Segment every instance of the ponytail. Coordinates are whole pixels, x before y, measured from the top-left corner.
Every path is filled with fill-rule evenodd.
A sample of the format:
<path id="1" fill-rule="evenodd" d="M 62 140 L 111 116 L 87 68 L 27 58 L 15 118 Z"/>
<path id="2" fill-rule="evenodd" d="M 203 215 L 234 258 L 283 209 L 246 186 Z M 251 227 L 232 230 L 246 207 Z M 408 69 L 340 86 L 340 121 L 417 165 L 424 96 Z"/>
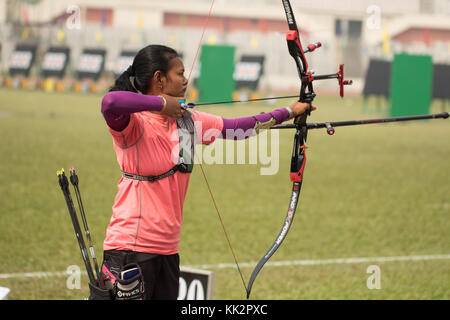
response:
<path id="1" fill-rule="evenodd" d="M 115 81 L 114 85 L 113 86 L 109 91 L 125 91 L 138 92 L 131 82 L 133 79 L 133 73 L 132 66 L 130 66 L 127 70 L 122 73 Z"/>
<path id="2" fill-rule="evenodd" d="M 159 70 L 164 76 L 168 72 L 170 60 L 179 56 L 176 51 L 168 47 L 160 45 L 149 45 L 139 51 L 135 57 L 131 66 L 117 78 L 113 86 L 109 91 L 128 91 L 146 94 L 151 89 L 150 86 L 151 80 L 155 72 Z"/>

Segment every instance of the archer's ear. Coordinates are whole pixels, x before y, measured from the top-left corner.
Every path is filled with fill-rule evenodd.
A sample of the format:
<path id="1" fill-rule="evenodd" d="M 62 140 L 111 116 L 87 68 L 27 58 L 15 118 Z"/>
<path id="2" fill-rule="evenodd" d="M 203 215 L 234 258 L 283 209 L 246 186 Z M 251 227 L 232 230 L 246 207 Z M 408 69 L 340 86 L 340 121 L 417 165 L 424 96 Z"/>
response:
<path id="1" fill-rule="evenodd" d="M 159 70 L 157 70 L 154 74 L 151 80 L 152 84 L 151 87 L 155 89 L 163 90 L 164 87 L 166 82 L 166 78 L 164 74 Z"/>
<path id="2" fill-rule="evenodd" d="M 163 74 L 162 73 L 160 70 L 157 70 L 153 75 L 152 80 L 156 83 L 158 83 L 162 81 Z"/>

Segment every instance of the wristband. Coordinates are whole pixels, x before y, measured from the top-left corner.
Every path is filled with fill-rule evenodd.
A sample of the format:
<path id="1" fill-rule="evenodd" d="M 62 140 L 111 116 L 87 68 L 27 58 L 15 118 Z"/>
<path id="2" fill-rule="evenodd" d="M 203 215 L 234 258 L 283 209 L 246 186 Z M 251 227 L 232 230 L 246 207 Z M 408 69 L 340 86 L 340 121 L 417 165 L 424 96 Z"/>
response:
<path id="1" fill-rule="evenodd" d="M 163 96 L 159 95 L 158 97 L 160 97 L 162 102 L 162 107 L 161 111 L 163 111 L 167 105 L 167 101 L 166 100 Z"/>
<path id="2" fill-rule="evenodd" d="M 288 106 L 287 108 L 286 106 L 286 109 L 289 113 L 289 118 L 292 118 L 294 114 L 293 113 L 292 109 Z"/>

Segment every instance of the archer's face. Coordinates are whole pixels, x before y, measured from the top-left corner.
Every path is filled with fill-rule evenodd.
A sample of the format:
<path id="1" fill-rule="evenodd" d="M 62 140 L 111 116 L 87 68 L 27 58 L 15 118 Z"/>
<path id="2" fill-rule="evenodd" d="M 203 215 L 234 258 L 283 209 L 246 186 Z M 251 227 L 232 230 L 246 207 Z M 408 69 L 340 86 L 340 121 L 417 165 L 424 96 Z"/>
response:
<path id="1" fill-rule="evenodd" d="M 180 97 L 184 97 L 188 83 L 188 81 L 184 75 L 185 69 L 182 60 L 178 57 L 172 59 L 169 63 L 169 69 L 167 73 L 166 77 L 164 77 L 163 89 L 163 93 L 171 96 Z"/>

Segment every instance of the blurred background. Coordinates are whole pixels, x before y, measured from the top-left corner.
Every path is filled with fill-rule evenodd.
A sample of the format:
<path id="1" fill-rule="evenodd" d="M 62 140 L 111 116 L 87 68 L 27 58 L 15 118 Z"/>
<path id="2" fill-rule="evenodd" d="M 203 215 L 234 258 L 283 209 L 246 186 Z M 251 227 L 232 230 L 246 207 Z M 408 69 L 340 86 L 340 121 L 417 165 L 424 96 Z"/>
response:
<path id="1" fill-rule="evenodd" d="M 183 58 L 187 76 L 192 73 L 186 99 L 190 102 L 209 102 L 298 94 L 299 80 L 295 64 L 287 51 L 285 13 L 279 0 L 216 0 L 206 30 L 205 25 L 212 0 L 0 0 L 0 185 L 0 299 L 10 291 L 9 299 L 82 299 L 88 296 L 87 280 L 76 291 L 67 284 L 67 267 L 83 265 L 55 172 L 63 167 L 76 166 L 82 186 L 83 198 L 99 261 L 118 181 L 121 177 L 111 139 L 100 110 L 101 100 L 115 80 L 131 63 L 138 50 L 150 44 L 164 44 L 177 50 Z M 311 150 L 309 155 L 307 187 L 303 188 L 301 201 L 292 230 L 273 260 L 289 263 L 264 267 L 252 294 L 257 299 L 449 299 L 450 237 L 448 173 L 450 168 L 449 120 L 434 120 L 339 129 L 332 138 L 323 130 L 308 134 Z M 312 113 L 311 121 L 334 121 L 450 111 L 450 0 L 291 0 L 304 47 L 311 43 L 321 42 L 323 46 L 307 56 L 310 67 L 317 74 L 336 73 L 340 64 L 345 64 L 345 78 L 353 80 L 353 86 L 346 86 L 346 99 L 340 99 L 336 80 L 315 82 L 317 112 Z M 255 263 L 270 246 L 283 221 L 291 187 L 288 176 L 292 150 L 292 130 L 282 130 L 272 152 L 279 155 L 279 174 L 262 176 L 257 164 L 225 165 L 217 164 L 205 166 L 239 261 L 243 261 L 244 276 L 248 279 Z M 183 230 L 180 247 L 182 265 L 212 269 L 216 274 L 214 299 L 244 299 L 244 293 L 207 190 L 200 170 L 194 169 L 184 208 Z M 202 107 L 198 110 L 229 118 L 243 117 L 287 106 L 285 100 Z M 381 290 L 368 290 L 366 266 L 376 262 L 383 272 Z M 321 264 L 328 260 L 355 257 L 388 257 L 373 262 Z M 306 259 L 316 261 L 314 265 L 295 264 Z M 204 28 L 205 32 L 197 59 L 196 54 Z M 391 257 L 401 257 L 392 263 Z"/>
<path id="2" fill-rule="evenodd" d="M 104 92 L 121 72 L 128 67 L 137 51 L 148 44 L 165 44 L 180 52 L 188 72 L 192 64 L 210 6 L 211 0 L 190 0 L 187 6 L 185 1 L 132 0 L 128 1 L 114 0 L 0 0 L 0 85 L 25 89 L 41 89 L 49 91 Z M 317 74 L 335 72 L 339 64 L 346 64 L 346 76 L 354 80 L 354 85 L 348 88 L 349 93 L 362 94 L 369 65 L 372 60 L 390 62 L 397 53 L 419 54 L 431 56 L 434 64 L 450 65 L 450 0 L 381 0 L 341 1 L 323 0 L 319 1 L 295 0 L 292 4 L 302 36 L 303 46 L 320 41 L 324 46 L 309 57 L 309 63 Z M 285 35 L 287 28 L 285 16 L 278 0 L 216 0 L 203 42 L 206 45 L 224 45 L 234 47 L 235 71 L 233 75 L 236 90 L 249 94 L 297 91 L 298 79 L 292 60 L 287 58 Z M 191 100 L 198 98 L 198 91 L 194 90 L 201 67 L 200 61 L 195 67 L 190 95 Z M 325 91 L 335 87 L 335 83 L 325 82 L 318 89 Z"/>

